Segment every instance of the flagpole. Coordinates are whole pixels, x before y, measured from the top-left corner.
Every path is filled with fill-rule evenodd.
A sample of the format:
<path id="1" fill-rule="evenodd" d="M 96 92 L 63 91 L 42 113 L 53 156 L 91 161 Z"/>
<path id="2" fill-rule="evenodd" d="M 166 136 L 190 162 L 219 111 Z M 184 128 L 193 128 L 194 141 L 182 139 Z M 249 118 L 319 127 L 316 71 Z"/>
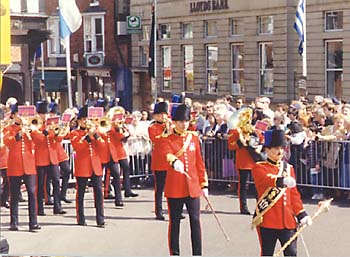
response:
<path id="1" fill-rule="evenodd" d="M 303 75 L 306 79 L 307 75 L 307 55 L 306 32 L 306 0 L 304 0 L 304 20 L 303 24 L 304 36 L 303 55 L 303 61 L 302 59 L 303 69 Z"/>
<path id="2" fill-rule="evenodd" d="M 154 33 L 154 77 L 153 81 L 154 85 L 153 87 L 155 91 L 155 101 L 156 101 L 158 97 L 157 94 L 157 0 L 154 0 L 154 21 L 155 19 L 154 25 L 154 29 L 153 27 Z"/>
<path id="3" fill-rule="evenodd" d="M 66 48 L 66 62 L 67 78 L 68 96 L 68 104 L 69 108 L 73 108 L 72 96 L 71 81 L 71 69 L 70 52 L 70 36 L 68 36 L 63 40 L 67 41 L 65 42 Z"/>
<path id="4" fill-rule="evenodd" d="M 45 78 L 44 65 L 44 53 L 43 48 L 43 44 L 42 42 L 40 48 L 41 46 L 41 72 L 42 70 L 41 78 L 44 82 Z"/>

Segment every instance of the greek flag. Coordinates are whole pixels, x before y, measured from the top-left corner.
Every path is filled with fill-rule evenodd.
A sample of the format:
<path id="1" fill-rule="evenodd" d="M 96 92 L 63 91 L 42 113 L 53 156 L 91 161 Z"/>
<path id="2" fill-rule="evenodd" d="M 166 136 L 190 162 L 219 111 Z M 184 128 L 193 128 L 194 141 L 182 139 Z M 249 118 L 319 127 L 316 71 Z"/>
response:
<path id="1" fill-rule="evenodd" d="M 76 4 L 75 0 L 59 0 L 59 6 L 60 28 L 60 34 L 61 42 L 64 47 L 66 46 L 65 41 L 66 37 L 67 38 L 73 33 L 78 30 L 82 23 L 82 17 L 80 12 Z"/>
<path id="2" fill-rule="evenodd" d="M 305 39 L 304 23 L 306 22 L 305 17 L 305 0 L 299 0 L 299 2 L 297 8 L 294 26 L 294 30 L 295 29 L 297 33 L 299 38 L 299 42 L 298 51 L 301 56 L 302 56 L 304 51 L 303 51 Z"/>

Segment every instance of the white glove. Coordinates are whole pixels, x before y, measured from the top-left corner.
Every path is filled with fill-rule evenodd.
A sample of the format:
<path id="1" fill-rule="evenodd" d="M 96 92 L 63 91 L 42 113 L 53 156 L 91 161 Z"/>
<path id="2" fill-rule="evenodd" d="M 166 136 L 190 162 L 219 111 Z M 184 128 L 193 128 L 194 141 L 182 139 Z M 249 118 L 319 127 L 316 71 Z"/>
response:
<path id="1" fill-rule="evenodd" d="M 176 160 L 173 164 L 173 169 L 174 167 L 175 171 L 179 172 L 183 174 L 184 172 L 184 165 L 182 161 L 180 160 Z"/>
<path id="2" fill-rule="evenodd" d="M 296 186 L 296 181 L 293 177 L 289 176 L 287 178 L 286 176 L 283 180 L 283 184 L 287 186 L 288 188 L 292 188 Z"/>
<path id="3" fill-rule="evenodd" d="M 310 216 L 306 216 L 300 220 L 300 224 L 303 225 L 311 226 L 313 223 L 312 218 Z"/>
<path id="4" fill-rule="evenodd" d="M 203 196 L 206 198 L 208 198 L 209 194 L 208 188 L 203 188 L 202 191 Z"/>

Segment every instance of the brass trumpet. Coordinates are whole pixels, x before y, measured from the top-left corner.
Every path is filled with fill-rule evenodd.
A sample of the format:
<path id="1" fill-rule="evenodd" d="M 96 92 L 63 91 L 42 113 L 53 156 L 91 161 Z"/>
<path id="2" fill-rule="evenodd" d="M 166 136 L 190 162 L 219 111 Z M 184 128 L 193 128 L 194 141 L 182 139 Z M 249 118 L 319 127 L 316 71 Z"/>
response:
<path id="1" fill-rule="evenodd" d="M 111 127 L 112 129 L 112 124 L 111 119 L 107 116 L 103 116 L 105 117 L 101 117 L 98 121 L 97 129 L 100 133 L 105 134 L 110 131 Z"/>

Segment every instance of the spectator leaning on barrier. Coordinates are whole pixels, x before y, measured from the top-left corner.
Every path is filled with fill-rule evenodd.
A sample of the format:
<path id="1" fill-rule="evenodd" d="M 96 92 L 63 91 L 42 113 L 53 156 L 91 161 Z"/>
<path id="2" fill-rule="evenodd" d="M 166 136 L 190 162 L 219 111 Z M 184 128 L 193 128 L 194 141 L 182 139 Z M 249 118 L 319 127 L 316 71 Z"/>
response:
<path id="1" fill-rule="evenodd" d="M 300 224 L 312 225 L 312 219 L 304 210 L 301 198 L 296 186 L 295 174 L 293 166 L 282 160 L 284 149 L 286 143 L 284 130 L 267 130 L 265 134 L 264 148 L 267 153 L 268 157 L 267 161 L 257 163 L 254 167 L 252 171 L 253 176 L 259 198 L 253 220 L 253 226 L 257 228 L 261 251 L 261 256 L 272 256 L 274 251 L 277 240 L 279 240 L 282 246 L 287 242 L 296 231 L 297 225 L 296 218 Z M 295 240 L 284 251 L 284 256 L 297 256 L 297 240 Z"/>

